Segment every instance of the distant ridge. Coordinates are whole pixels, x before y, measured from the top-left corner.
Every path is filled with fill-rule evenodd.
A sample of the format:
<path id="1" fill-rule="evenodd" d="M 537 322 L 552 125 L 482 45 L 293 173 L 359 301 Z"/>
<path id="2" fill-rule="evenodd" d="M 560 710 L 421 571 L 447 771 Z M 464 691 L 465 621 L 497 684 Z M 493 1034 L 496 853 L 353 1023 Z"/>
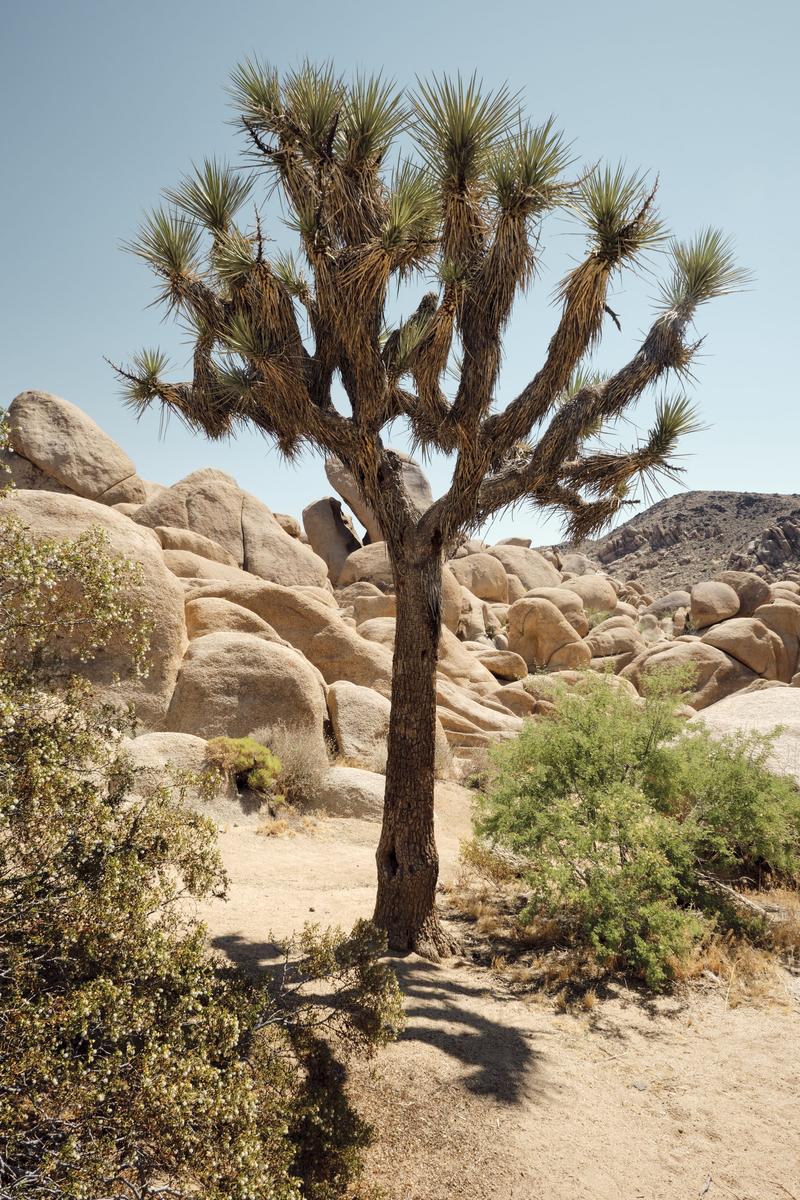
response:
<path id="1" fill-rule="evenodd" d="M 672 587 L 687 587 L 728 568 L 755 570 L 769 580 L 777 576 L 800 572 L 800 494 L 777 494 L 725 491 L 688 491 L 659 501 L 602 537 L 582 542 L 577 548 L 597 561 L 604 570 L 621 579 L 637 578 L 651 590 L 668 590 Z"/>

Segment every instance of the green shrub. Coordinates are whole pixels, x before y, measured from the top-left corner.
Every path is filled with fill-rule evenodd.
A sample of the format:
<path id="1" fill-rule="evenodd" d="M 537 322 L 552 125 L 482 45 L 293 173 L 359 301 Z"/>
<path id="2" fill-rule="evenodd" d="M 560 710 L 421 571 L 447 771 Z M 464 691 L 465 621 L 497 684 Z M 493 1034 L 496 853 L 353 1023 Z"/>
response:
<path id="1" fill-rule="evenodd" d="M 246 787 L 265 796 L 271 792 L 281 771 L 281 761 L 270 749 L 252 737 L 235 738 L 219 737 L 209 741 L 207 753 L 209 763 L 220 770 L 233 775 L 238 787 Z"/>
<path id="2" fill-rule="evenodd" d="M 153 1195 L 210 1200 L 331 1200 L 346 1195 L 370 1132 L 348 1101 L 344 1085 L 346 1054 L 370 1051 L 392 1036 L 400 1020 L 399 992 L 392 972 L 379 961 L 384 938 L 369 922 L 359 922 L 350 935 L 306 929 L 273 982 L 224 967 L 208 950 L 204 927 L 182 914 L 181 900 L 224 894 L 225 882 L 212 825 L 182 802 L 181 789 L 150 784 L 119 748 L 126 714 L 95 702 L 87 682 L 53 676 L 49 637 L 59 563 L 73 567 L 68 603 L 72 631 L 90 655 L 109 637 L 131 631 L 136 613 L 106 585 L 127 572 L 94 538 L 64 543 L 37 542 L 20 526 L 5 524 L 2 533 L 17 555 L 10 594 L 29 620 L 22 634 L 10 620 L 0 627 L 0 1068 L 0 1195 L 9 1200 L 140 1200 Z M 27 658 L 18 653 L 21 635 L 44 652 Z"/>
<path id="3" fill-rule="evenodd" d="M 665 986 L 689 952 L 714 926 L 741 927 L 743 923 L 723 885 L 766 878 L 795 878 L 800 868 L 800 794 L 791 780 L 771 773 L 766 764 L 772 739 L 758 735 L 735 736 L 716 741 L 705 731 L 688 732 L 674 715 L 675 696 L 685 681 L 672 675 L 653 675 L 643 704 L 601 676 L 589 675 L 580 689 L 557 696 L 557 719 L 527 723 L 518 737 L 492 751 L 492 771 L 486 794 L 478 801 L 478 835 L 521 856 L 532 896 L 522 918 L 557 917 L 565 936 L 589 945 L 601 962 L 638 973 L 653 989 Z"/>

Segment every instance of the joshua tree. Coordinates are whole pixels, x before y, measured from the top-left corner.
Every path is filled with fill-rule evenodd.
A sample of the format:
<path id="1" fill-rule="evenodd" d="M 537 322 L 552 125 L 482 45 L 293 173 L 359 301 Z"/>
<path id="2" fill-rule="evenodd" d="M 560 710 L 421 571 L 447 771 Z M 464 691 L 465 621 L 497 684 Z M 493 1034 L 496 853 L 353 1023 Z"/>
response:
<path id="1" fill-rule="evenodd" d="M 142 351 L 121 373 L 132 405 L 141 410 L 155 400 L 213 439 L 247 426 L 271 436 L 282 453 L 293 457 L 310 447 L 342 460 L 379 520 L 395 577 L 397 608 L 391 717 L 375 921 L 387 930 L 391 946 L 438 956 L 450 946 L 434 910 L 438 865 L 433 822 L 436 662 L 441 628 L 442 564 L 463 536 L 509 505 L 527 502 L 564 513 L 568 534 L 576 538 L 598 529 L 625 503 L 632 481 L 646 473 L 677 470 L 671 461 L 678 438 L 697 426 L 686 398 L 657 400 L 653 428 L 633 449 L 613 449 L 599 438 L 645 391 L 672 375 L 685 378 L 699 345 L 688 334 L 698 305 L 740 285 L 729 242 L 710 229 L 688 243 L 668 242 L 655 208 L 655 190 L 644 177 L 597 166 L 568 180 L 569 150 L 551 121 L 530 125 L 506 87 L 490 94 L 473 79 L 434 79 L 407 95 L 376 77 L 346 82 L 329 66 L 306 65 L 285 75 L 248 60 L 232 76 L 232 95 L 251 160 L 244 173 L 209 161 L 165 195 L 167 205 L 148 215 L 132 248 L 163 280 L 161 299 L 191 327 L 194 344 L 192 381 L 169 383 L 160 351 Z M 573 215 L 589 237 L 584 259 L 563 279 L 558 296 L 560 316 L 543 361 L 519 394 L 505 401 L 496 394 L 504 334 L 516 298 L 535 275 L 542 217 L 558 207 Z M 606 299 L 614 277 L 658 248 L 671 251 L 652 326 L 630 361 L 605 378 L 589 372 L 585 363 L 612 313 Z M 400 462 L 381 436 L 396 418 L 406 421 L 417 447 L 451 454 L 454 466 L 448 490 L 421 516 L 406 493 Z M 257 210 L 252 229 L 233 221 L 263 174 L 279 194 L 301 255 L 268 254 Z M 414 311 L 389 331 L 385 325 L 390 291 L 400 281 Z M 333 385 L 340 384 L 349 411 L 334 403 Z"/>

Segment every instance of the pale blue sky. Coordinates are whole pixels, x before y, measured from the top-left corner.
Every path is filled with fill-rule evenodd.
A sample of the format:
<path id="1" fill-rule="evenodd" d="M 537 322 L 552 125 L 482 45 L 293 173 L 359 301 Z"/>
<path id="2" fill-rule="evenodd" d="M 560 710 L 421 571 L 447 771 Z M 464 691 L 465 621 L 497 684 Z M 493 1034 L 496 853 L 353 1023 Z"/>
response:
<path id="1" fill-rule="evenodd" d="M 331 57 L 342 70 L 381 68 L 402 83 L 432 72 L 478 71 L 489 84 L 523 89 L 534 119 L 555 113 L 579 160 L 606 159 L 660 172 L 660 205 L 672 230 L 682 237 L 711 222 L 734 234 L 741 260 L 757 277 L 750 292 L 716 301 L 699 315 L 698 332 L 707 336 L 693 392 L 710 428 L 687 443 L 685 484 L 692 488 L 800 492 L 800 422 L 796 376 L 799 270 L 797 236 L 799 118 L 797 57 L 800 23 L 797 3 L 688 0 L 659 5 L 619 0 L 547 3 L 411 0 L 388 6 L 368 0 L 287 3 L 196 0 L 3 0 L 0 69 L 4 119 L 0 136 L 4 180 L 0 232 L 3 274 L 0 367 L 0 405 L 26 387 L 55 391 L 80 405 L 129 450 L 143 476 L 168 483 L 205 464 L 228 470 L 276 510 L 296 513 L 329 489 L 318 457 L 288 468 L 257 435 L 218 445 L 189 434 L 173 419 L 162 436 L 155 410 L 138 423 L 120 402 L 114 378 L 102 355 L 121 360 L 143 345 L 160 344 L 180 364 L 188 355 L 183 335 L 151 309 L 152 277 L 117 244 L 133 234 L 143 211 L 197 159 L 216 154 L 235 160 L 242 146 L 232 129 L 224 90 L 230 70 L 242 57 L 255 54 L 282 66 Z M 521 304 L 509 334 L 501 395 L 509 399 L 535 370 L 554 323 L 553 285 L 583 244 L 573 226 L 559 217 L 544 225 L 542 276 L 533 294 Z M 623 320 L 622 334 L 609 327 L 599 363 L 606 368 L 624 362 L 648 322 L 652 282 L 625 279 L 611 301 Z M 530 511 L 495 520 L 492 537 L 526 532 L 543 541 L 557 540 L 558 528 Z M 435 492 L 447 485 L 446 463 L 431 466 Z M 641 405 L 636 422 L 647 425 L 653 398 Z"/>

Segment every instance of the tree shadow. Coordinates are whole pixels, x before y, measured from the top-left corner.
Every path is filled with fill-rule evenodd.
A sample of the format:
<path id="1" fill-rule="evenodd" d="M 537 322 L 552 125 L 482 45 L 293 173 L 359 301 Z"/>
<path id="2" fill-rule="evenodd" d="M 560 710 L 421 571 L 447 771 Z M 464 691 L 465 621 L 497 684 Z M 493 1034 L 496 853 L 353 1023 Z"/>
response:
<path id="1" fill-rule="evenodd" d="M 544 1031 L 525 1031 L 488 1014 L 487 1009 L 507 1002 L 502 994 L 456 968 L 437 965 L 410 955 L 389 958 L 404 996 L 404 1006 L 407 1022 L 399 1041 L 425 1043 L 462 1064 L 467 1073 L 460 1083 L 471 1093 L 491 1097 L 503 1104 L 514 1105 L 531 1096 L 532 1088 L 540 1096 L 543 1088 L 535 1074 L 544 1054 L 531 1043 L 547 1036 Z M 277 940 L 252 941 L 237 932 L 214 937 L 211 944 L 230 961 L 246 971 L 279 985 L 284 968 L 285 954 Z"/>
<path id="2" fill-rule="evenodd" d="M 285 952 L 277 938 L 275 940 L 253 941 L 237 933 L 216 936 L 211 939 L 211 945 L 228 959 L 232 963 L 249 975 L 260 978 L 266 978 L 268 982 L 278 984 L 283 973 L 286 959 Z"/>
<path id="3" fill-rule="evenodd" d="M 507 1001 L 496 989 L 486 986 L 454 968 L 439 966 L 413 956 L 392 960 L 405 1000 L 407 1024 L 399 1040 L 423 1042 L 457 1060 L 470 1070 L 461 1083 L 472 1093 L 491 1097 L 502 1103 L 512 1105 L 531 1095 L 532 1086 L 541 1096 L 543 1084 L 534 1077 L 544 1054 L 531 1044 L 531 1037 L 544 1038 L 544 1032 L 524 1030 L 488 1015 L 487 1009 Z"/>

